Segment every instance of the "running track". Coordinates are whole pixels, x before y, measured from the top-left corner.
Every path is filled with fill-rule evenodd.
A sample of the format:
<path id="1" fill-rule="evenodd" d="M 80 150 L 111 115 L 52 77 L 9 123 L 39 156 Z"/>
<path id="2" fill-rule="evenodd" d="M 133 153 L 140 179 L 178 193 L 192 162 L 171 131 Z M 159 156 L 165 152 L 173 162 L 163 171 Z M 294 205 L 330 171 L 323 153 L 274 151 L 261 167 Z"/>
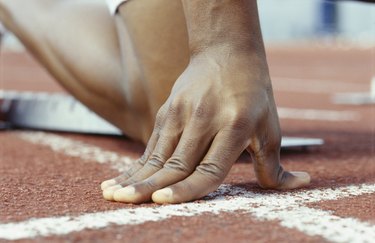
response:
<path id="1" fill-rule="evenodd" d="M 0 185 L 1 189 L 0 206 L 0 241 L 39 242 L 147 242 L 156 241 L 164 242 L 373 242 L 375 232 L 375 106 L 352 107 L 335 105 L 331 101 L 332 95 L 338 92 L 368 91 L 370 79 L 375 72 L 374 49 L 347 48 L 343 49 L 326 47 L 311 44 L 292 48 L 278 47 L 268 48 L 268 57 L 284 135 L 319 137 L 325 139 L 326 145 L 318 149 L 282 153 L 282 163 L 290 170 L 306 170 L 312 175 L 313 183 L 306 189 L 287 192 L 263 191 L 256 185 L 249 157 L 244 154 L 235 165 L 222 187 L 207 198 L 187 204 L 158 206 L 153 204 L 131 205 L 107 202 L 102 199 L 99 184 L 101 180 L 114 176 L 131 165 L 134 160 L 142 153 L 143 147 L 126 139 L 26 131 L 9 131 L 0 133 Z M 25 54 L 7 51 L 1 54 L 1 89 L 58 92 L 62 91 L 40 67 Z"/>

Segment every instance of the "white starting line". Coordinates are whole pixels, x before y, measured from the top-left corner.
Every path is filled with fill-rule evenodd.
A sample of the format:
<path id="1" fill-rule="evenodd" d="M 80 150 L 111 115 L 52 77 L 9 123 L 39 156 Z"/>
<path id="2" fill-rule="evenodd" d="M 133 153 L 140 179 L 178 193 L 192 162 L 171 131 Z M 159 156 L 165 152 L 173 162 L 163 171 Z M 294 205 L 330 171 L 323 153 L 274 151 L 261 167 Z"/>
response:
<path id="1" fill-rule="evenodd" d="M 223 212 L 233 212 L 240 211 L 262 220 L 278 220 L 283 227 L 296 229 L 308 235 L 315 236 L 320 236 L 332 242 L 369 242 L 375 238 L 375 226 L 352 218 L 342 218 L 334 215 L 330 212 L 306 207 L 306 203 L 337 199 L 369 193 L 375 193 L 375 185 L 364 184 L 357 186 L 350 186 L 334 189 L 313 190 L 305 192 L 277 194 L 267 194 L 253 193 L 237 187 L 223 186 L 214 194 L 214 198 L 203 203 L 188 203 L 155 207 L 140 207 L 133 209 L 125 209 L 103 212 L 86 214 L 74 217 L 57 217 L 33 219 L 24 222 L 0 224 L 0 239 L 13 240 L 56 235 L 63 235 L 88 229 L 98 229 L 108 227 L 112 225 L 135 225 L 147 222 L 164 220 L 176 216 L 194 216 L 206 213 L 219 214 Z"/>
<path id="2" fill-rule="evenodd" d="M 308 235 L 322 237 L 329 241 L 336 242 L 371 242 L 375 237 L 375 225 L 352 218 L 344 218 L 336 216 L 331 212 L 307 207 L 307 203 L 339 199 L 366 194 L 375 193 L 375 184 L 363 184 L 342 187 L 334 189 L 318 189 L 307 191 L 265 194 L 249 192 L 241 188 L 227 185 L 221 186 L 216 192 L 211 194 L 212 199 L 199 203 L 190 203 L 153 207 L 140 207 L 133 209 L 124 209 L 95 213 L 90 213 L 72 217 L 67 216 L 33 219 L 21 222 L 0 224 L 0 239 L 12 240 L 25 239 L 55 235 L 63 235 L 88 229 L 98 229 L 108 227 L 112 225 L 134 225 L 152 221 L 160 221 L 176 216 L 193 216 L 205 213 L 218 214 L 222 212 L 238 212 L 245 213 L 260 220 L 277 220 L 284 227 L 298 230 Z M 107 154 L 109 163 L 116 168 L 124 163 L 117 163 L 113 158 L 112 152 L 104 151 L 94 146 L 74 141 L 55 135 L 39 133 L 18 133 L 22 138 L 31 142 L 48 146 L 57 152 L 63 153 L 67 155 L 105 163 L 105 158 L 95 160 L 96 153 Z M 124 164 L 128 165 L 132 162 L 130 158 L 126 158 L 130 162 Z M 68 148 L 72 149 L 76 152 L 70 152 Z M 78 148 L 74 145 L 78 143 Z"/>

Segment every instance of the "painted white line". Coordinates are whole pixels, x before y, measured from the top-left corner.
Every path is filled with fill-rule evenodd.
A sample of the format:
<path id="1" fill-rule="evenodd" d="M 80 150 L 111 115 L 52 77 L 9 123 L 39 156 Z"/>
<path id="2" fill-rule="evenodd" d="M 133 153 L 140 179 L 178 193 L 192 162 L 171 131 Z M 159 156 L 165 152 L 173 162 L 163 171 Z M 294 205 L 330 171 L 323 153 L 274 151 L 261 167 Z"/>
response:
<path id="1" fill-rule="evenodd" d="M 280 118 L 283 119 L 309 120 L 322 121 L 330 121 L 334 122 L 339 121 L 357 121 L 361 118 L 359 112 L 349 111 L 342 111 L 328 110 L 306 109 L 302 109 L 282 107 L 278 107 L 278 113 Z"/>
<path id="2" fill-rule="evenodd" d="M 289 228 L 296 229 L 309 235 L 320 236 L 332 242 L 370 242 L 370 239 L 375 239 L 375 226 L 352 218 L 343 218 L 332 215 L 331 212 L 308 208 L 303 204 L 310 202 L 337 199 L 369 193 L 375 193 L 375 185 L 364 184 L 357 186 L 349 186 L 333 189 L 320 189 L 304 192 L 295 192 L 264 194 L 250 192 L 238 187 L 222 186 L 215 193 L 211 194 L 211 199 L 201 203 L 188 203 L 176 205 L 159 206 L 154 208 L 148 207 L 141 207 L 130 209 L 123 209 L 105 212 L 87 214 L 74 217 L 61 217 L 34 219 L 23 222 L 0 224 L 0 239 L 15 240 L 41 236 L 62 235 L 87 229 L 98 229 L 107 227 L 111 225 L 134 225 L 152 221 L 160 221 L 176 216 L 192 216 L 207 213 L 218 214 L 222 212 L 231 212 L 240 211 L 245 212 L 262 220 L 278 220 L 282 226 Z"/>
<path id="3" fill-rule="evenodd" d="M 331 214 L 330 212 L 300 206 L 298 207 L 290 208 L 287 210 L 282 210 L 278 208 L 259 207 L 254 210 L 257 217 L 267 220 L 275 220 L 280 221 L 280 225 L 289 228 L 298 230 L 310 236 L 320 236 L 332 242 L 346 242 L 354 243 L 356 242 L 361 243 L 365 242 L 370 243 L 375 236 L 375 226 L 368 223 L 365 223 L 353 218 L 342 218 Z"/>
<path id="4" fill-rule="evenodd" d="M 62 153 L 69 156 L 78 158 L 89 161 L 92 161 L 103 164 L 104 163 L 108 163 L 112 168 L 121 172 L 129 169 L 133 164 L 134 166 L 135 159 L 127 156 L 122 156 L 114 152 L 106 151 L 99 147 L 92 145 L 87 144 L 79 141 L 76 141 L 60 136 L 42 132 L 18 132 L 19 137 L 29 142 L 49 147 L 56 152 Z"/>
<path id="5" fill-rule="evenodd" d="M 346 91 L 355 92 L 368 91 L 369 87 L 368 85 L 364 84 L 353 83 L 336 81 L 329 80 L 307 79 L 290 78 L 276 77 L 272 77 L 274 89 L 278 91 L 282 91 L 302 93 L 330 94 L 341 92 L 348 92 Z"/>
<path id="6" fill-rule="evenodd" d="M 13 240 L 53 235 L 62 235 L 87 229 L 96 229 L 103 228 L 113 225 L 131 225 L 140 224 L 150 221 L 158 221 L 167 219 L 174 216 L 192 216 L 207 213 L 219 214 L 221 212 L 234 212 L 239 210 L 249 214 L 261 220 L 278 220 L 282 226 L 295 229 L 309 235 L 317 235 L 333 242 L 370 242 L 367 240 L 375 238 L 375 226 L 352 218 L 342 218 L 325 211 L 306 207 L 306 203 L 337 199 L 352 196 L 356 196 L 368 193 L 375 193 L 375 185 L 364 184 L 357 186 L 350 186 L 334 189 L 313 190 L 295 193 L 291 192 L 286 193 L 264 194 L 249 192 L 241 188 L 224 185 L 209 196 L 213 199 L 202 203 L 190 203 L 157 207 L 158 208 L 142 207 L 134 209 L 124 209 L 112 211 L 86 214 L 74 217 L 58 217 L 35 219 L 14 223 L 0 224 L 0 239 Z M 120 170 L 126 168 L 134 162 L 130 157 L 116 155 L 116 153 L 105 151 L 100 148 L 80 142 L 71 140 L 60 136 L 41 132 L 18 132 L 20 137 L 33 143 L 48 146 L 53 150 L 67 155 L 101 163 L 110 163 L 114 169 Z"/>

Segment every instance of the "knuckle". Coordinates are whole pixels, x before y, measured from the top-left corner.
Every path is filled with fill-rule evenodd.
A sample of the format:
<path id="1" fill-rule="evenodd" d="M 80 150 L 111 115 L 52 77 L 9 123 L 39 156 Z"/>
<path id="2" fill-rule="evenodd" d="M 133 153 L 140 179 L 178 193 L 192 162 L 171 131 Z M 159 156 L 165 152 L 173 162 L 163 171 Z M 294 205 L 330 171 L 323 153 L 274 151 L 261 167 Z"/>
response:
<path id="1" fill-rule="evenodd" d="M 188 164 L 181 160 L 181 158 L 177 157 L 171 157 L 166 163 L 164 167 L 176 171 L 180 172 L 184 174 L 189 174 L 194 170 L 190 168 Z"/>
<path id="2" fill-rule="evenodd" d="M 150 189 L 152 189 L 159 188 L 158 184 L 154 181 L 156 180 L 149 179 L 147 179 L 143 181 L 145 186 Z"/>
<path id="3" fill-rule="evenodd" d="M 284 170 L 281 166 L 276 170 L 274 171 L 277 173 L 269 173 L 263 176 L 259 177 L 258 178 L 258 185 L 265 189 L 278 189 L 282 181 L 283 182 L 285 179 L 285 175 Z"/>
<path id="4" fill-rule="evenodd" d="M 123 172 L 123 173 L 120 177 L 124 178 L 128 178 L 131 177 L 132 173 L 131 174 L 131 170 L 130 170 Z"/>
<path id="5" fill-rule="evenodd" d="M 238 114 L 236 115 L 230 119 L 229 126 L 231 130 L 237 131 L 241 131 L 248 130 L 251 126 L 251 120 L 248 116 L 240 114 Z"/>
<path id="6" fill-rule="evenodd" d="M 272 129 L 266 129 L 262 135 L 258 137 L 254 137 L 251 142 L 251 147 L 253 151 L 258 157 L 262 157 L 269 153 L 279 153 L 279 152 L 281 145 L 281 140 L 282 138 L 280 133 L 275 133 L 270 130 Z"/>
<path id="7" fill-rule="evenodd" d="M 149 149 L 147 147 L 145 151 L 143 154 L 136 162 L 138 164 L 143 166 L 147 161 L 147 160 L 151 153 Z"/>
<path id="8" fill-rule="evenodd" d="M 173 99 L 173 100 L 170 104 L 168 108 L 168 116 L 176 116 L 180 115 L 183 111 L 184 107 L 184 103 L 185 103 L 184 99 L 178 96 Z"/>
<path id="9" fill-rule="evenodd" d="M 225 174 L 224 170 L 218 164 L 213 162 L 212 162 L 207 161 L 203 162 L 198 166 L 196 170 L 200 173 L 206 176 L 213 182 L 216 183 L 221 183 L 224 178 Z"/>
<path id="10" fill-rule="evenodd" d="M 131 177 L 127 179 L 123 184 L 124 185 L 130 185 L 134 184 L 138 182 L 135 178 Z"/>
<path id="11" fill-rule="evenodd" d="M 169 146 L 171 143 L 172 142 L 177 142 L 176 140 L 178 139 L 181 133 L 181 128 L 179 124 L 173 124 L 173 126 L 169 124 L 167 124 L 171 126 L 165 127 L 159 132 L 159 137 L 158 146 L 162 147 L 160 148 L 165 148 Z"/>
<path id="12" fill-rule="evenodd" d="M 160 154 L 156 153 L 152 154 L 147 163 L 147 165 L 158 168 L 159 169 L 163 168 L 165 159 L 164 160 L 164 156 L 160 155 L 162 154 Z"/>
<path id="13" fill-rule="evenodd" d="M 182 141 L 183 146 L 185 150 L 185 151 L 189 151 L 194 150 L 197 148 L 198 143 L 196 139 L 192 137 L 190 138 L 188 138 Z"/>
<path id="14" fill-rule="evenodd" d="M 147 160 L 138 159 L 135 164 L 137 167 L 143 167 L 145 165 L 146 161 Z"/>
<path id="15" fill-rule="evenodd" d="M 193 110 L 192 115 L 195 120 L 200 120 L 211 116 L 213 114 L 210 111 L 208 104 L 205 102 L 199 102 L 195 107 Z"/>
<path id="16" fill-rule="evenodd" d="M 262 179 L 258 180 L 258 185 L 263 188 L 266 189 L 277 189 L 279 184 L 278 181 L 270 178 L 266 178 L 268 179 Z"/>
<path id="17" fill-rule="evenodd" d="M 161 109 L 160 108 L 156 115 L 155 120 L 155 129 L 159 129 L 159 131 L 162 126 L 165 116 L 165 111 Z"/>
<path id="18" fill-rule="evenodd" d="M 114 180 L 118 183 L 123 181 L 131 177 L 132 173 L 131 175 L 131 169 L 128 171 L 124 171 L 121 175 L 117 176 Z"/>

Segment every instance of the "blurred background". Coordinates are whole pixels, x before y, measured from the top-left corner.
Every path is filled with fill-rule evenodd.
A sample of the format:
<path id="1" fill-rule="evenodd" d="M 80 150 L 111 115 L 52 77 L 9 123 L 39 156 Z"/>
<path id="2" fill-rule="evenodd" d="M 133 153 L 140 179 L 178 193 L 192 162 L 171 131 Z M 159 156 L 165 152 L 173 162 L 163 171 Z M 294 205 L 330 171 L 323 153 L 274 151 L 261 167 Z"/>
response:
<path id="1" fill-rule="evenodd" d="M 375 45 L 375 4 L 353 1 L 317 0 L 260 0 L 258 2 L 263 35 L 266 43 L 283 43 L 322 39 L 328 41 L 333 40 L 345 42 L 349 44 L 368 45 Z"/>
<path id="2" fill-rule="evenodd" d="M 299 42 L 321 41 L 321 44 L 339 44 L 354 45 L 366 47 L 370 47 L 375 45 L 375 4 L 371 4 L 357 1 L 329 0 L 259 0 L 258 2 L 261 22 L 264 39 L 267 45 L 278 44 L 287 44 Z M 8 36 L 5 41 L 6 47 L 16 50 L 23 49 L 13 36 Z"/>
<path id="3" fill-rule="evenodd" d="M 260 20 L 266 47 L 267 58 L 283 134 L 287 136 L 322 138 L 331 143 L 333 147 L 326 147 L 328 151 L 335 152 L 337 141 L 344 141 L 344 145 L 349 147 L 353 145 L 352 138 L 354 133 L 359 135 L 358 141 L 362 141 L 368 148 L 366 154 L 373 158 L 375 153 L 375 21 L 375 5 L 359 1 L 339 0 L 258 0 Z M 0 99 L 2 90 L 46 92 L 65 92 L 63 88 L 30 56 L 12 35 L 8 35 L 2 48 L 0 58 Z M 356 97 L 354 103 L 351 97 Z"/>

